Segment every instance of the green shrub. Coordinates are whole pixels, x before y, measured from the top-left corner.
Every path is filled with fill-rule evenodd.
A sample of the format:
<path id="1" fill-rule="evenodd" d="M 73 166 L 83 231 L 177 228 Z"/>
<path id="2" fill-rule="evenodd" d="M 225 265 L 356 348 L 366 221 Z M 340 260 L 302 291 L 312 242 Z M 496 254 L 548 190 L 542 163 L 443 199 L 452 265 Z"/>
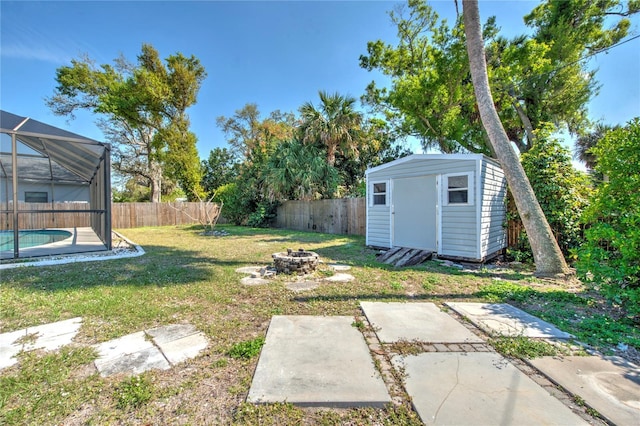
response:
<path id="1" fill-rule="evenodd" d="M 521 156 L 521 162 L 542 209 L 563 253 L 566 257 L 582 243 L 582 233 L 580 219 L 583 211 L 587 204 L 590 193 L 590 184 L 587 174 L 575 170 L 571 161 L 571 155 L 568 150 L 561 146 L 559 141 L 547 135 L 544 129 L 538 133 L 538 138 L 532 148 Z M 517 250 L 522 251 L 530 250 L 525 232 Z M 520 253 L 521 260 L 527 260 L 527 253 Z"/>
<path id="2" fill-rule="evenodd" d="M 226 219 L 237 225 L 245 225 L 247 222 L 248 216 L 252 209 L 253 200 L 249 194 L 247 194 L 243 187 L 241 187 L 236 183 L 228 183 L 216 189 L 216 194 L 214 201 L 223 203 L 221 215 Z"/>
<path id="3" fill-rule="evenodd" d="M 599 186 L 591 204 L 585 212 L 583 219 L 587 226 L 585 233 L 585 242 L 578 251 L 577 271 L 582 279 L 614 303 L 622 306 L 631 316 L 640 316 L 640 118 L 634 118 L 626 127 L 611 131 L 592 150 L 597 159 L 596 170 L 604 176 L 605 180 Z"/>
<path id="4" fill-rule="evenodd" d="M 263 228 L 267 228 L 271 226 L 277 215 L 277 210 L 278 202 L 261 201 L 258 205 L 255 211 L 248 215 L 247 225 L 253 227 Z"/>

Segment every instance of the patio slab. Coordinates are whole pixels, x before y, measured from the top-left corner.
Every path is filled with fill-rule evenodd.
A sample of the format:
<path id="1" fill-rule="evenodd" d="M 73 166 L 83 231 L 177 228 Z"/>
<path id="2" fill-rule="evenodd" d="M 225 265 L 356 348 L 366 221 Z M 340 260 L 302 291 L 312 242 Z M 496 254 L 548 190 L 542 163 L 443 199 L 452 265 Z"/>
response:
<path id="1" fill-rule="evenodd" d="M 340 272 L 337 273 L 331 276 L 324 278 L 324 281 L 333 282 L 350 282 L 356 279 L 351 274 Z"/>
<path id="2" fill-rule="evenodd" d="M 194 357 L 202 350 L 208 346 L 208 341 L 204 333 L 200 332 L 191 324 L 173 324 L 148 330 L 147 334 L 151 336 L 156 344 L 169 362 L 173 365 Z"/>
<path id="3" fill-rule="evenodd" d="M 197 356 L 208 344 L 207 337 L 190 324 L 173 324 L 123 336 L 94 346 L 98 352 L 99 356 L 94 363 L 100 374 L 105 377 L 114 374 L 136 374 L 153 369 L 165 370 L 178 363 Z"/>
<path id="4" fill-rule="evenodd" d="M 405 387 L 419 416 L 426 425 L 579 425 L 587 423 L 544 389 L 498 354 L 485 352 L 469 353 L 445 352 L 447 353 L 427 353 L 411 356 L 397 356 L 392 359 L 395 368 L 405 373 Z"/>
<path id="5" fill-rule="evenodd" d="M 131 375 L 138 374 L 153 369 L 167 370 L 171 367 L 169 363 L 160 351 L 154 347 L 143 349 L 135 352 L 123 354 L 117 358 L 100 359 L 96 359 L 94 363 L 101 376 L 105 377 L 116 374 L 124 374 Z"/>
<path id="6" fill-rule="evenodd" d="M 353 317 L 342 316 L 330 317 L 298 316 L 274 316 L 271 321 L 249 392 L 247 401 L 253 403 L 264 403 L 287 402 L 298 406 L 317 407 L 350 407 L 367 406 L 382 407 L 391 400 L 384 383 L 374 366 L 368 347 L 361 333 L 353 325 Z"/>
<path id="7" fill-rule="evenodd" d="M 71 343 L 73 339 L 77 334 L 82 324 L 82 318 L 77 317 L 70 319 L 42 325 L 30 327 L 12 332 L 0 334 L 0 369 L 6 368 L 18 362 L 15 356 L 21 351 L 28 351 L 38 349 L 43 349 L 49 351 L 56 350 L 63 346 Z M 32 339 L 19 340 L 33 335 Z"/>
<path id="8" fill-rule="evenodd" d="M 307 291 L 312 290 L 318 287 L 319 287 L 319 283 L 316 281 L 302 281 L 298 282 L 290 283 L 286 284 L 286 288 L 292 291 L 297 292 Z"/>
<path id="9" fill-rule="evenodd" d="M 445 304 L 461 315 L 469 319 L 472 323 L 492 336 L 510 336 L 514 337 L 521 336 L 536 338 L 569 339 L 574 337 L 570 334 L 562 331 L 553 325 L 508 304 L 472 303 L 447 302 Z"/>
<path id="10" fill-rule="evenodd" d="M 360 304 L 368 320 L 375 330 L 379 340 L 383 343 L 390 343 L 405 340 L 438 343 L 464 343 L 483 342 L 483 340 L 453 318 L 440 310 L 434 303 L 409 303 L 393 302 L 389 303 L 377 302 L 361 302 Z"/>
<path id="11" fill-rule="evenodd" d="M 562 358 L 544 357 L 531 360 L 530 363 L 553 381 L 572 393 L 581 397 L 588 405 L 596 410 L 610 422 L 617 425 L 625 425 L 640 424 L 640 367 L 629 362 L 619 357 L 610 357 L 590 356 L 586 357 L 572 356 Z"/>

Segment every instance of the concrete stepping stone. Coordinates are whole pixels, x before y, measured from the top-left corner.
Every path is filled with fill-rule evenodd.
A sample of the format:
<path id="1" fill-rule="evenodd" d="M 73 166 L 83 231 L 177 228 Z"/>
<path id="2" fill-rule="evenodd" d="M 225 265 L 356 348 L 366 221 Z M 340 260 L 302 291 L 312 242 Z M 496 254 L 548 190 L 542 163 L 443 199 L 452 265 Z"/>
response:
<path id="1" fill-rule="evenodd" d="M 588 405 L 596 410 L 610 422 L 617 425 L 627 425 L 640 424 L 640 367 L 629 362 L 620 357 L 578 356 L 571 356 L 562 358 L 546 357 L 536 358 L 529 362 L 554 382 L 566 389 L 572 394 L 580 396 Z"/>
<path id="2" fill-rule="evenodd" d="M 313 290 L 319 286 L 319 283 L 316 281 L 301 281 L 303 282 L 298 282 L 290 283 L 286 284 L 286 288 L 292 291 L 298 292 L 305 291 Z"/>
<path id="3" fill-rule="evenodd" d="M 426 425 L 539 425 L 543 424 L 568 425 L 586 425 L 587 423 L 544 389 L 498 354 L 486 352 L 466 353 L 446 352 L 392 357 L 394 368 L 405 374 L 405 387 L 420 418 Z"/>
<path id="4" fill-rule="evenodd" d="M 268 284 L 271 282 L 269 280 L 262 278 L 261 278 L 250 276 L 241 279 L 241 283 L 244 285 L 252 286 L 257 285 L 263 285 Z"/>
<path id="5" fill-rule="evenodd" d="M 405 340 L 410 341 L 417 340 L 422 342 L 441 343 L 480 343 L 484 341 L 449 315 L 442 311 L 434 303 L 368 302 L 361 302 L 360 304 L 368 320 L 375 330 L 379 340 L 384 343 L 391 343 Z"/>
<path id="6" fill-rule="evenodd" d="M 250 275 L 258 272 L 263 268 L 260 266 L 248 266 L 244 267 L 236 268 L 235 272 L 238 273 L 248 274 Z"/>
<path id="7" fill-rule="evenodd" d="M 509 336 L 513 337 L 522 336 L 534 338 L 569 339 L 574 337 L 570 334 L 562 331 L 553 325 L 508 304 L 472 303 L 447 302 L 445 304 L 461 315 L 467 318 L 475 325 L 492 336 Z"/>
<path id="8" fill-rule="evenodd" d="M 102 343 L 94 346 L 98 353 L 98 357 L 94 363 L 100 374 L 104 377 L 114 374 L 120 373 L 131 374 L 138 374 L 151 369 L 158 369 L 165 370 L 170 368 L 170 364 L 162 353 L 146 335 L 141 331 Z"/>
<path id="9" fill-rule="evenodd" d="M 18 362 L 16 356 L 21 351 L 29 351 L 37 349 L 43 349 L 49 351 L 53 351 L 71 343 L 73 339 L 77 334 L 82 324 L 82 318 L 78 317 L 70 319 L 42 325 L 30 327 L 12 332 L 0 334 L 0 369 L 6 368 Z"/>
<path id="10" fill-rule="evenodd" d="M 366 406 L 381 407 L 392 401 L 383 381 L 375 368 L 367 345 L 361 333 L 353 325 L 353 317 L 341 316 L 327 317 L 305 316 L 274 316 L 270 324 L 247 399 L 251 403 L 264 403 L 287 402 L 298 406 L 317 407 L 353 407 Z"/>
<path id="11" fill-rule="evenodd" d="M 175 364 L 194 357 L 208 345 L 208 340 L 204 334 L 197 331 L 195 327 L 189 324 L 173 324 L 123 336 L 94 346 L 99 355 L 94 364 L 102 376 L 107 376 L 118 373 L 131 374 L 138 374 L 147 370 L 156 369 L 166 370 Z"/>
<path id="12" fill-rule="evenodd" d="M 158 346 L 168 361 L 172 364 L 176 364 L 196 356 L 204 349 L 208 346 L 208 340 L 203 332 L 199 332 L 192 324 L 173 324 L 148 330 L 146 333 L 153 338 L 154 343 Z"/>
<path id="13" fill-rule="evenodd" d="M 356 279 L 355 278 L 355 277 L 349 274 L 345 273 L 337 273 L 329 277 L 323 279 L 326 281 L 333 282 L 350 282 Z"/>
<path id="14" fill-rule="evenodd" d="M 343 272 L 351 269 L 351 266 L 342 264 L 329 264 L 328 266 L 335 271 Z"/>

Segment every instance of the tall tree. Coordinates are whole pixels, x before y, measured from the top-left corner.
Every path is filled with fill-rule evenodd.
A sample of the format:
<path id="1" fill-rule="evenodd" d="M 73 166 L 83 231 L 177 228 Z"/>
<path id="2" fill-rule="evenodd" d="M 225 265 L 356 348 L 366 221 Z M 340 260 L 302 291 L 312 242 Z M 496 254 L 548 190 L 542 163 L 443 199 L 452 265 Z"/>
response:
<path id="1" fill-rule="evenodd" d="M 490 88 L 477 0 L 463 0 L 463 13 L 467 47 L 472 79 L 478 107 L 483 125 L 486 131 L 492 146 L 504 170 L 507 181 L 514 197 L 517 208 L 526 230 L 532 249 L 536 266 L 536 274 L 545 276 L 562 274 L 566 275 L 570 272 L 555 238 L 533 191 L 517 155 L 513 149 L 496 110 Z"/>
<path id="2" fill-rule="evenodd" d="M 106 64 L 98 66 L 87 57 L 72 61 L 71 65 L 58 68 L 56 72 L 57 86 L 52 96 L 45 101 L 55 114 L 73 117 L 77 110 L 87 110 L 99 116 L 100 126 L 115 149 L 114 167 L 121 173 L 147 180 L 151 189 L 151 202 L 160 201 L 163 179 L 176 179 L 190 198 L 196 196 L 199 191 L 199 166 L 199 161 L 195 145 L 197 140 L 194 134 L 188 130 L 189 122 L 186 109 L 195 103 L 200 86 L 206 75 L 204 68 L 194 56 L 186 57 L 180 53 L 167 57 L 164 64 L 158 53 L 151 45 L 144 44 L 135 64 L 130 63 L 123 57 L 116 59 L 113 65 Z"/>
<path id="3" fill-rule="evenodd" d="M 265 165 L 264 176 L 264 189 L 268 198 L 272 200 L 310 200 L 322 198 L 331 198 L 335 193 L 339 179 L 337 170 L 326 162 L 318 148 L 314 145 L 304 144 L 294 139 L 280 143 Z"/>
<path id="4" fill-rule="evenodd" d="M 320 103 L 318 107 L 309 102 L 304 103 L 300 108 L 302 122 L 300 128 L 302 135 L 303 142 L 317 144 L 326 149 L 327 155 L 327 162 L 331 167 L 335 164 L 337 152 L 346 153 L 357 152 L 357 143 L 363 119 L 362 114 L 355 110 L 355 98 L 338 94 L 329 94 L 324 91 L 319 91 Z"/>
<path id="5" fill-rule="evenodd" d="M 216 147 L 215 149 L 211 150 L 207 159 L 202 161 L 203 176 L 202 183 L 203 188 L 211 195 L 221 186 L 233 182 L 238 175 L 239 165 L 235 160 L 233 155 L 229 149 Z"/>
<path id="6" fill-rule="evenodd" d="M 293 135 L 295 119 L 292 113 L 283 113 L 278 110 L 271 112 L 267 118 L 262 118 L 258 106 L 254 103 L 250 103 L 236 111 L 232 117 L 219 116 L 216 120 L 217 125 L 225 134 L 231 151 L 238 160 L 249 160 L 256 154 L 260 154 L 272 149 L 276 141 L 289 140 Z"/>
<path id="7" fill-rule="evenodd" d="M 494 102 L 508 137 L 522 153 L 532 148 L 535 138 L 535 130 L 549 122 L 559 127 L 566 127 L 575 135 L 588 126 L 586 105 L 598 90 L 594 71 L 588 69 L 585 57 L 613 45 L 628 33 L 629 24 L 628 15 L 637 12 L 640 5 L 639 0 L 631 0 L 625 8 L 621 0 L 566 0 L 560 1 L 546 0 L 524 19 L 533 30 L 532 35 L 509 38 L 500 37 L 494 17 L 488 19 L 483 28 L 490 84 L 496 89 Z M 398 27 L 398 45 L 394 46 L 378 41 L 367 43 L 368 54 L 360 57 L 360 65 L 367 70 L 378 69 L 391 78 L 391 88 L 380 88 L 372 81 L 363 100 L 376 109 L 386 113 L 404 133 L 418 137 L 426 148 L 439 148 L 442 152 L 469 151 L 491 154 L 491 147 L 484 135 L 478 112 L 474 105 L 474 95 L 466 53 L 463 26 L 460 18 L 450 27 L 446 20 L 441 20 L 425 0 L 409 0 L 407 9 L 400 9 L 390 13 L 392 22 Z M 607 27 L 608 20 L 613 22 L 612 27 Z"/>

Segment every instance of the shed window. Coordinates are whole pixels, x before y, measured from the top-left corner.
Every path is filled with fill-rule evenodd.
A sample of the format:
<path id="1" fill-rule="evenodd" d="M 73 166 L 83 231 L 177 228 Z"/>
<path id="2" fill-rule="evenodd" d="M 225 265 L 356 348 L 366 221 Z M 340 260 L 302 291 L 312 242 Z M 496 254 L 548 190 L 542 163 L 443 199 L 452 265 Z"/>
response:
<path id="1" fill-rule="evenodd" d="M 48 194 L 47 192 L 43 192 L 25 191 L 25 202 L 30 203 L 47 203 L 48 201 Z"/>
<path id="2" fill-rule="evenodd" d="M 377 183 L 373 183 L 372 188 L 373 186 L 372 197 L 372 205 L 387 205 L 387 182 L 379 182 Z"/>
<path id="3" fill-rule="evenodd" d="M 473 202 L 472 197 L 470 197 L 471 178 L 469 174 L 462 175 L 455 175 L 447 176 L 447 204 L 451 205 L 460 204 L 472 204 Z"/>

